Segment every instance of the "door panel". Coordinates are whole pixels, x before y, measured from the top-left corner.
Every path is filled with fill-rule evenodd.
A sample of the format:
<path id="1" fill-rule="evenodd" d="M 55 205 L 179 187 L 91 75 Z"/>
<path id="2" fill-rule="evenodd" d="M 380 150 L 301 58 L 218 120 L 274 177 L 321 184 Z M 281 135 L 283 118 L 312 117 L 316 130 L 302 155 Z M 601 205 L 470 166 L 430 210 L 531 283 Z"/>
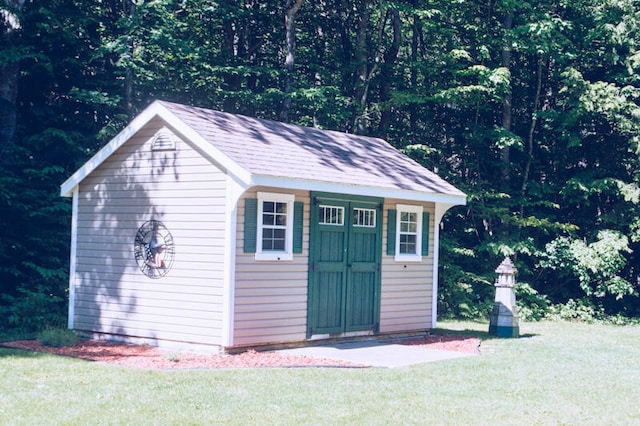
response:
<path id="1" fill-rule="evenodd" d="M 375 273 L 352 273 L 349 285 L 349 290 L 347 294 L 347 303 L 348 308 L 346 313 L 347 317 L 345 331 L 359 331 L 371 329 L 375 326 L 375 313 L 374 304 L 376 300 L 375 295 Z"/>
<path id="2" fill-rule="evenodd" d="M 322 199 L 312 205 L 311 219 L 313 238 L 310 238 L 310 256 L 314 256 L 310 268 L 310 281 L 308 312 L 309 318 L 308 323 L 313 325 L 314 334 L 327 334 L 342 332 L 344 321 L 345 288 L 347 277 L 347 230 L 345 214 L 348 210 L 348 203 L 335 201 L 326 204 Z"/>
<path id="3" fill-rule="evenodd" d="M 326 308 L 318 310 L 317 323 L 316 328 L 324 330 L 323 333 L 333 333 L 341 331 L 342 315 L 341 305 L 342 307 L 344 274 L 341 272 L 322 272 L 318 274 L 318 279 L 320 283 L 316 297 L 320 306 L 324 306 Z"/>
<path id="4" fill-rule="evenodd" d="M 380 233 L 377 225 L 380 220 L 378 210 L 371 209 L 371 205 L 352 202 L 350 208 L 352 215 L 351 226 L 349 234 L 349 247 L 347 259 L 348 267 L 347 307 L 346 318 L 346 331 L 360 331 L 375 328 L 377 314 L 379 282 L 379 264 L 381 249 L 379 245 Z M 362 217 L 363 213 L 367 213 L 366 218 Z"/>
<path id="5" fill-rule="evenodd" d="M 333 263 L 342 265 L 346 262 L 345 237 L 345 232 L 344 228 L 338 228 L 332 225 L 333 226 L 321 226 L 321 231 L 318 236 L 319 240 L 318 242 L 320 250 L 318 251 L 316 261 L 323 264 L 329 264 Z"/>
<path id="6" fill-rule="evenodd" d="M 312 195 L 310 249 L 309 297 L 308 308 L 308 336 L 315 334 L 331 334 L 352 331 L 373 330 L 377 328 L 379 316 L 381 241 L 381 199 L 375 199 L 354 201 L 330 197 L 320 197 Z"/>

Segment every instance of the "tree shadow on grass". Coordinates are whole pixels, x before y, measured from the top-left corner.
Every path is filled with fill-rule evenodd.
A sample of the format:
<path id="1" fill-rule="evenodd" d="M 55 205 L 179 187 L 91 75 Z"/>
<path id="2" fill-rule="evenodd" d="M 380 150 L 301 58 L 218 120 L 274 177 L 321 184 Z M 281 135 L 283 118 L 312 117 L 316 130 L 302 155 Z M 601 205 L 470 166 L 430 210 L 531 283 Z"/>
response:
<path id="1" fill-rule="evenodd" d="M 5 342 L 20 340 L 29 340 L 37 338 L 38 333 L 34 331 L 26 331 L 14 329 L 7 329 L 5 330 L 0 330 L 0 345 Z"/>
<path id="2" fill-rule="evenodd" d="M 487 330 L 483 330 L 465 329 L 464 330 L 443 328 L 439 327 L 431 330 L 431 334 L 438 335 L 454 335 L 462 337 L 460 338 L 469 337 L 473 337 L 482 340 L 505 339 L 505 337 L 500 337 L 493 335 L 489 334 L 488 329 L 488 323 L 487 326 Z M 523 333 L 525 334 L 520 334 L 518 338 L 511 338 L 514 339 L 530 338 L 538 336 L 538 334 L 532 333 Z"/>
<path id="3" fill-rule="evenodd" d="M 44 356 L 51 355 L 44 352 L 41 352 L 16 348 L 5 346 L 0 341 L 0 358 L 7 358 L 11 357 L 16 358 L 16 357 L 23 358 L 39 358 Z"/>

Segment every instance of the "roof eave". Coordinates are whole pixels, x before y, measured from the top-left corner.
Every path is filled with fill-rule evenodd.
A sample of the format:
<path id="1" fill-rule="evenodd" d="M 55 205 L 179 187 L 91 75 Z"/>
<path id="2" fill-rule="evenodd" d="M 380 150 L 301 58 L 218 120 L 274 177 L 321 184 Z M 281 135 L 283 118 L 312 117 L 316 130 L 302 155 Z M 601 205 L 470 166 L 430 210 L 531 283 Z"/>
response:
<path id="1" fill-rule="evenodd" d="M 251 186 L 266 186 L 300 190 L 316 191 L 351 194 L 353 195 L 370 196 L 399 199 L 420 202 L 431 202 L 455 205 L 466 205 L 466 194 L 459 191 L 455 193 L 441 193 L 403 189 L 399 188 L 390 188 L 332 182 L 287 178 L 265 175 L 254 175 L 251 181 Z"/>

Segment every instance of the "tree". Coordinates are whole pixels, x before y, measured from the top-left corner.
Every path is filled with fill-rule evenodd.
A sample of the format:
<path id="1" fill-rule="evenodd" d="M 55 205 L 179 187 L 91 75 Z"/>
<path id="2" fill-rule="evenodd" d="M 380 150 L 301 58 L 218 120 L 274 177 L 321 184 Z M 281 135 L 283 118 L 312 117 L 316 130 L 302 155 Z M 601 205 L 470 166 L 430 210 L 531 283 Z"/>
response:
<path id="1" fill-rule="evenodd" d="M 19 65 L 26 52 L 17 45 L 17 38 L 21 27 L 20 20 L 20 14 L 24 6 L 25 0 L 3 0 L 0 4 L 0 59 L 0 94 L 0 152 L 7 146 L 13 144 L 16 126 L 17 110 L 16 104 L 18 91 Z"/>
<path id="2" fill-rule="evenodd" d="M 280 120 L 286 122 L 288 121 L 288 116 L 291 105 L 291 99 L 289 95 L 292 89 L 295 58 L 295 23 L 296 15 L 302 6 L 304 0 L 289 0 L 285 13 L 286 43 L 286 53 L 285 62 L 286 80 L 284 92 L 286 96 L 283 101 L 279 116 Z"/>
<path id="3" fill-rule="evenodd" d="M 519 272 L 518 280 L 531 301 L 562 303 L 578 297 L 612 312 L 640 315 L 637 292 L 640 239 L 639 78 L 640 7 L 634 0 L 595 0 L 516 2 L 506 0 L 453 2 L 441 0 L 346 1 L 168 0 L 153 1 L 5 0 L 0 5 L 0 147 L 0 212 L 6 225 L 0 232 L 0 318 L 17 318 L 31 305 L 55 307 L 62 316 L 68 258 L 69 202 L 58 197 L 58 185 L 153 100 L 158 98 L 311 126 L 384 137 L 398 148 L 468 193 L 468 206 L 455 208 L 445 218 L 442 236 L 441 312 L 460 315 L 482 315 L 491 307 L 493 271 L 504 255 L 514 256 Z"/>

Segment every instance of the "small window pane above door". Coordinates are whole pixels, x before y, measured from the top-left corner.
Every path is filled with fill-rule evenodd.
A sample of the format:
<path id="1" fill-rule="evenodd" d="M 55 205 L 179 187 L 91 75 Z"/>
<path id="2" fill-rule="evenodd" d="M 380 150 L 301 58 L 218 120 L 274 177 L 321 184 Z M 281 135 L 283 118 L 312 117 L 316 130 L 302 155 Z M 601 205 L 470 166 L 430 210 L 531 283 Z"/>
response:
<path id="1" fill-rule="evenodd" d="M 324 225 L 331 225 L 340 226 L 344 225 L 344 207 L 337 206 L 319 205 L 319 224 Z"/>
<path id="2" fill-rule="evenodd" d="M 353 225 L 357 227 L 362 227 L 375 228 L 376 224 L 376 209 L 353 208 Z"/>

